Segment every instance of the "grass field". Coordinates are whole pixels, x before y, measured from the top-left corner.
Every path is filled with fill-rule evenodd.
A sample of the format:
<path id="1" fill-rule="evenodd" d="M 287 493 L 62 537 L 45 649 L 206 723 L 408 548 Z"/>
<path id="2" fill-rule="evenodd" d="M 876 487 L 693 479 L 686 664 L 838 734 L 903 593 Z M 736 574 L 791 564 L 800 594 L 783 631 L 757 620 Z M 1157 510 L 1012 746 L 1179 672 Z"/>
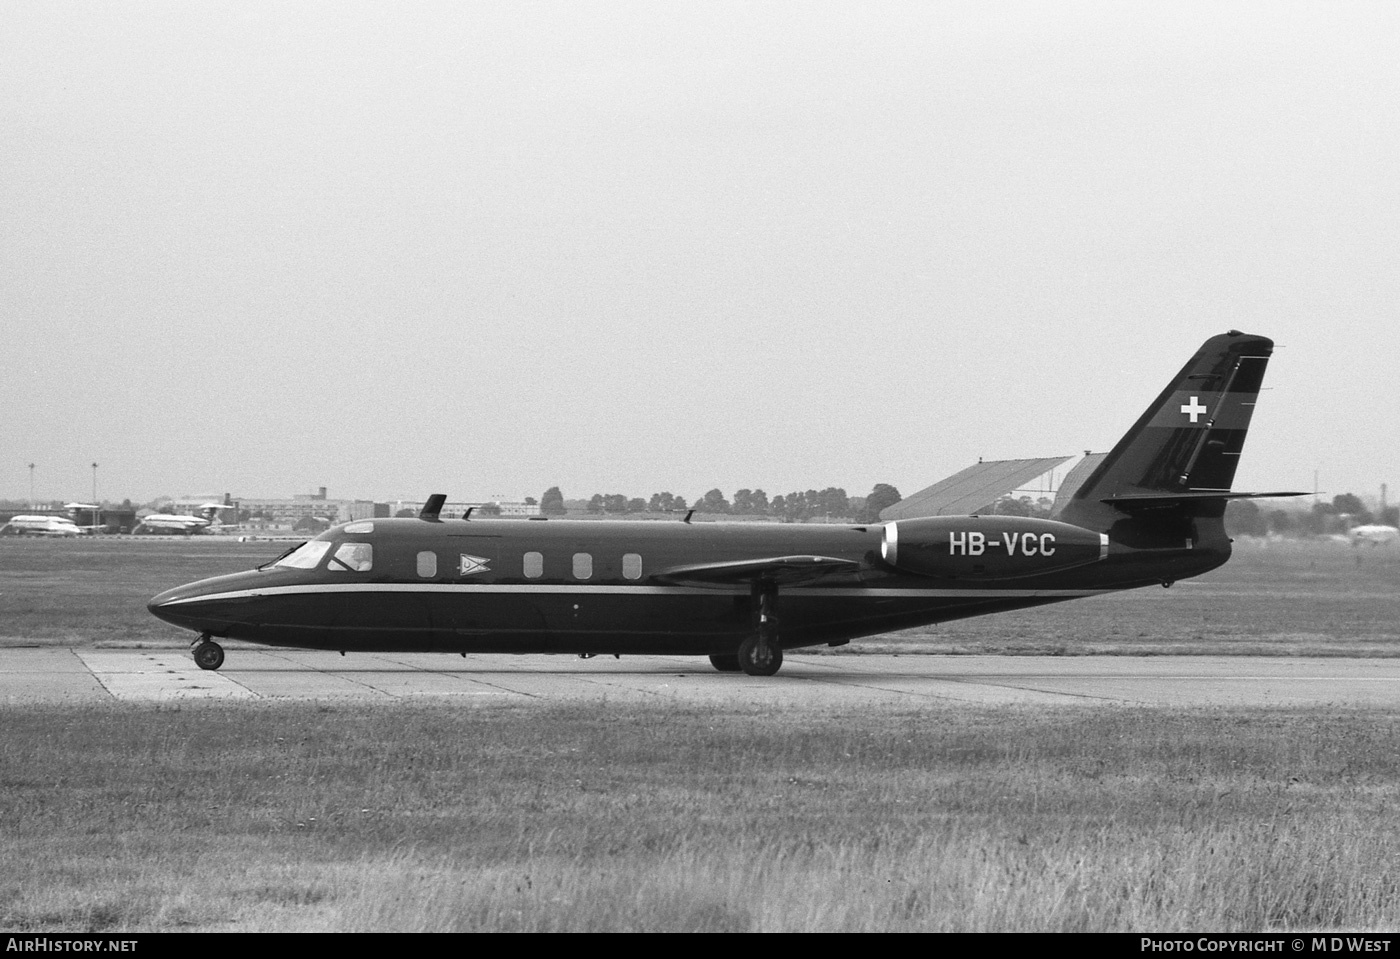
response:
<path id="1" fill-rule="evenodd" d="M 1400 548 L 1355 548 L 1329 541 L 1285 541 L 1266 545 L 1241 541 L 1227 566 L 1197 579 L 1182 581 L 1169 590 L 1152 588 L 857 640 L 838 654 L 862 651 L 1029 654 L 1145 654 L 1400 655 Z M 182 540 L 124 538 L 67 540 L 0 539 L 0 645 L 187 645 L 190 635 L 149 615 L 144 603 L 159 591 L 200 578 L 251 568 L 280 554 L 287 544 L 205 537 Z"/>
<path id="2" fill-rule="evenodd" d="M 745 707 L 546 705 L 477 706 L 408 700 L 373 706 L 283 702 L 192 706 L 0 706 L 0 928 L 12 931 L 283 930 L 583 931 L 1207 930 L 1396 929 L 1400 913 L 1400 710 L 965 707 L 768 710 Z M 1303 543 L 1242 546 L 1229 566 L 1193 582 L 856 641 L 849 651 L 1168 654 L 1396 655 L 1400 641 L 1400 553 Z M 254 566 L 282 551 L 279 543 L 114 540 L 0 541 L 0 645 L 185 645 L 187 635 L 148 616 L 144 601 L 169 585 Z"/>
<path id="3" fill-rule="evenodd" d="M 423 703 L 371 708 L 299 704 L 159 710 L 112 707 L 7 709 L 0 749 L 0 927 L 10 930 L 619 930 L 718 931 L 1394 929 L 1400 922 L 1400 788 L 1396 715 L 1327 711 L 937 709 L 850 713 L 579 706 L 463 708 Z"/>

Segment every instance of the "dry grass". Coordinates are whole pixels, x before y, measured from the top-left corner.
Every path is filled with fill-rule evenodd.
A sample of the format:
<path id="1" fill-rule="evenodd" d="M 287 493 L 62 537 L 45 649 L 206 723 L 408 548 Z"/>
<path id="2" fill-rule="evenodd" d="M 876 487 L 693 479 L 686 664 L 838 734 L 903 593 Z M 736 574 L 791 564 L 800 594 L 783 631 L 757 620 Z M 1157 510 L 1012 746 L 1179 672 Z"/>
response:
<path id="1" fill-rule="evenodd" d="M 1395 927 L 1400 921 L 1400 765 L 1395 714 L 1328 710 L 1187 712 L 1104 707 L 1043 713 L 1021 708 L 787 714 L 680 707 L 543 706 L 467 710 L 436 704 L 342 707 L 266 704 L 161 710 L 6 708 L 0 751 L 0 925 L 12 930 L 310 929 L 315 930 L 1251 930 Z"/>

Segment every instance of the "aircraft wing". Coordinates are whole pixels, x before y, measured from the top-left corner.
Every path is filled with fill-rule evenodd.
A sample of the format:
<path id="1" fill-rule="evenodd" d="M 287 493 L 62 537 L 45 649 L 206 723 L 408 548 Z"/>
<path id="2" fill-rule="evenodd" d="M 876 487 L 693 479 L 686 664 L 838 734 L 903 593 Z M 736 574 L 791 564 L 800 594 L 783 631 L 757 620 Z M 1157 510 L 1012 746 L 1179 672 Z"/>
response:
<path id="1" fill-rule="evenodd" d="M 880 518 L 886 521 L 930 516 L 970 514 L 992 503 L 1031 480 L 1068 461 L 1072 456 L 980 462 L 904 499 L 880 512 Z"/>
<path id="2" fill-rule="evenodd" d="M 803 585 L 838 574 L 853 574 L 862 567 L 859 561 L 823 556 L 795 555 L 721 563 L 701 564 L 675 567 L 653 574 L 652 579 L 666 584 L 707 587 L 722 587 L 766 581 L 782 586 Z"/>

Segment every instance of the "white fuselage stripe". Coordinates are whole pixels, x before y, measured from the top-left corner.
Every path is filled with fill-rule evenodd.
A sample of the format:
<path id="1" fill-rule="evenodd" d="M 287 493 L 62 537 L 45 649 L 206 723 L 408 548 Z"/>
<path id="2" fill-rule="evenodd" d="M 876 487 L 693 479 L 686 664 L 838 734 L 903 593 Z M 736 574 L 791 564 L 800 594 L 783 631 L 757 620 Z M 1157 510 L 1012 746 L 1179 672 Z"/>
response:
<path id="1" fill-rule="evenodd" d="M 695 596 L 748 592 L 748 588 L 714 588 L 667 586 L 504 584 L 423 584 L 401 583 L 347 584 L 309 584 L 237 590 L 189 597 L 165 602 L 163 606 L 175 606 L 189 603 L 277 596 L 348 593 L 396 593 L 502 595 L 523 594 L 548 595 L 576 595 L 583 594 Z M 1115 589 L 942 589 L 831 587 L 801 587 L 783 591 L 783 601 L 795 598 L 870 598 L 943 599 L 1072 598 L 1111 593 Z"/>

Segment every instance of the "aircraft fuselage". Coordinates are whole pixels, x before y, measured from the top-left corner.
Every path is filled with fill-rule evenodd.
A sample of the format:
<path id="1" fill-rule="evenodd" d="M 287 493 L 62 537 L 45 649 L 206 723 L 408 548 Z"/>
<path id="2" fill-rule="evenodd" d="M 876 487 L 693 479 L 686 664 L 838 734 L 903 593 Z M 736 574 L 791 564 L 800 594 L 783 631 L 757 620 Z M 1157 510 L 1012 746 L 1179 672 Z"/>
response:
<path id="1" fill-rule="evenodd" d="M 1228 542 L 1147 550 L 1109 549 L 1089 564 L 1035 573 L 1055 560 L 1054 536 L 1022 519 L 1028 531 L 1017 532 L 1014 517 L 987 517 L 979 540 L 965 531 L 950 549 L 971 541 L 987 552 L 1014 555 L 1021 571 L 1005 578 L 911 575 L 885 562 L 887 531 L 881 526 L 615 521 L 382 519 L 338 526 L 310 542 L 327 544 L 308 569 L 274 565 L 177 587 L 153 598 L 149 609 L 163 620 L 215 637 L 320 649 L 508 653 L 547 652 L 591 654 L 730 654 L 753 629 L 759 603 L 752 583 L 691 581 L 675 570 L 718 567 L 777 556 L 845 561 L 836 571 L 781 588 L 777 633 L 782 648 L 844 643 L 859 636 L 1070 599 L 1197 575 L 1226 561 Z M 976 533 L 978 518 L 962 518 Z"/>

